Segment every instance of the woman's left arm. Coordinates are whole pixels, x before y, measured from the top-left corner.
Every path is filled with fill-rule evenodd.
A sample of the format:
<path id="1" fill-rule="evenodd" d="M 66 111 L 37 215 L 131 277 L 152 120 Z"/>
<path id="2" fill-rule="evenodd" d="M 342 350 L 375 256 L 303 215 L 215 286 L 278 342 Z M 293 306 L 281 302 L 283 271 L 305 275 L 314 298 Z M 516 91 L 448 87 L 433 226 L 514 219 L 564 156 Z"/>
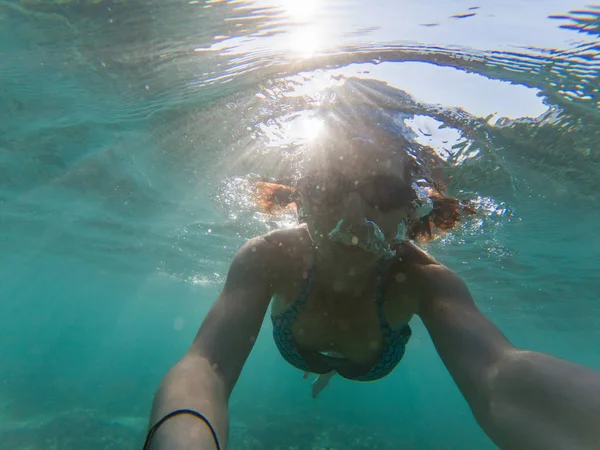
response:
<path id="1" fill-rule="evenodd" d="M 472 410 L 480 426 L 499 447 L 504 449 L 583 450 L 600 449 L 600 372 L 538 352 L 521 350 L 513 346 L 493 323 L 486 318 L 476 306 L 466 285 L 455 273 L 425 255 L 412 258 L 417 264 L 410 264 L 410 254 L 416 247 L 405 258 L 412 279 L 419 285 L 423 301 L 418 314 L 427 328 L 440 356 Z"/>
<path id="2" fill-rule="evenodd" d="M 600 449 L 600 373 L 546 354 L 516 349 L 479 310 L 469 296 L 464 294 L 437 297 L 420 315 L 430 334 L 439 354 L 470 406 L 481 427 L 500 448 L 582 450 Z"/>

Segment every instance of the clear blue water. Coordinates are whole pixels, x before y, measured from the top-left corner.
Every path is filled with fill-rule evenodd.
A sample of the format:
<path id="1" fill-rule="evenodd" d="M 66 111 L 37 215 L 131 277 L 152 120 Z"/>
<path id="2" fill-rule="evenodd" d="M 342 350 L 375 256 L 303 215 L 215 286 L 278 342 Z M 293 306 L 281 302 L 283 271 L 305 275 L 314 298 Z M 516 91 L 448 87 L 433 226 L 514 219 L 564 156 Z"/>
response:
<path id="1" fill-rule="evenodd" d="M 518 347 L 544 351 L 600 370 L 600 238 L 597 231 L 600 175 L 598 91 L 600 9 L 575 1 L 444 2 L 272 1 L 6 1 L 0 1 L 0 449 L 140 449 L 152 398 L 161 377 L 186 349 L 223 282 L 229 260 L 244 239 L 283 224 L 259 216 L 247 202 L 247 174 L 272 175 L 295 146 L 314 131 L 313 110 L 342 104 L 390 110 L 413 138 L 438 150 L 447 160 L 451 191 L 476 201 L 480 215 L 429 247 L 430 251 L 466 279 L 482 309 Z M 266 322 L 231 400 L 231 449 L 490 449 L 495 447 L 478 428 L 418 318 L 405 359 L 391 376 L 374 384 L 337 380 L 315 401 L 310 398 L 310 383 L 280 358 L 270 337 L 270 323 Z"/>

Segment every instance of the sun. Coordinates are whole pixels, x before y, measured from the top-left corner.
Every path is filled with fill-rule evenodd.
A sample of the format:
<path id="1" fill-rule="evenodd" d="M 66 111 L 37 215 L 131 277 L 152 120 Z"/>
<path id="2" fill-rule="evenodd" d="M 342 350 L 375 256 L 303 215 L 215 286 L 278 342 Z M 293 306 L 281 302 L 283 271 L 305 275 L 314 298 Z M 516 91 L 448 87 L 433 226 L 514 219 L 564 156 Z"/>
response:
<path id="1" fill-rule="evenodd" d="M 282 6 L 291 19 L 300 20 L 307 20 L 311 18 L 314 14 L 317 8 L 319 1 L 317 0 L 279 0 Z"/>

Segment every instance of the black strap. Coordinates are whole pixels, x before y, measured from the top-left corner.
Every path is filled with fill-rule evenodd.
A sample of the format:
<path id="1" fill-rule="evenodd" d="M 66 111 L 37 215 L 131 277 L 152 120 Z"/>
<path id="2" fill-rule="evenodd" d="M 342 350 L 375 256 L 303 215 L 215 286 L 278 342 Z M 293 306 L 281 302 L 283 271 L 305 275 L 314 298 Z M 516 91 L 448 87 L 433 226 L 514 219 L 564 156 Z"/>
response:
<path id="1" fill-rule="evenodd" d="M 213 427 L 206 417 L 200 413 L 194 410 L 188 409 L 180 409 L 171 412 L 162 417 L 149 431 L 146 437 L 145 444 L 144 442 L 143 450 L 150 450 L 150 445 L 155 433 L 162 424 L 172 417 L 183 414 L 188 414 L 194 416 L 203 421 L 204 421 L 209 428 L 212 434 L 217 450 L 221 450 L 219 442 L 215 431 Z"/>

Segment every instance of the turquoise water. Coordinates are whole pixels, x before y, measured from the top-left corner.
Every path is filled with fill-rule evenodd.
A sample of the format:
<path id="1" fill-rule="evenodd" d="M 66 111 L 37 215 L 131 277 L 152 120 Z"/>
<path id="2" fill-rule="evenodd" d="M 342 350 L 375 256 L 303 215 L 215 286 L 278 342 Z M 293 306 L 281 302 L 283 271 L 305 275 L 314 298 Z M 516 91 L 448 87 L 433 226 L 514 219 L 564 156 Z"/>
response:
<path id="1" fill-rule="evenodd" d="M 480 307 L 516 345 L 553 354 L 600 370 L 600 238 L 597 232 L 600 159 L 598 140 L 599 9 L 574 1 L 443 2 L 273 1 L 40 2 L 32 0 L 0 2 L 0 449 L 141 449 L 152 397 L 162 376 L 186 349 L 223 283 L 230 258 L 246 238 L 289 223 L 259 216 L 248 202 L 248 174 L 275 175 L 295 156 L 294 148 L 317 131 L 313 111 L 341 106 L 388 111 L 405 133 L 445 157 L 451 192 L 476 202 L 479 214 L 448 236 L 429 245 L 427 249 L 467 280 Z M 317 400 L 310 399 L 310 382 L 281 359 L 273 344 L 267 320 L 231 399 L 231 449 L 492 449 L 440 361 L 422 324 L 416 319 L 405 359 L 390 377 L 372 384 L 336 379 Z"/>

